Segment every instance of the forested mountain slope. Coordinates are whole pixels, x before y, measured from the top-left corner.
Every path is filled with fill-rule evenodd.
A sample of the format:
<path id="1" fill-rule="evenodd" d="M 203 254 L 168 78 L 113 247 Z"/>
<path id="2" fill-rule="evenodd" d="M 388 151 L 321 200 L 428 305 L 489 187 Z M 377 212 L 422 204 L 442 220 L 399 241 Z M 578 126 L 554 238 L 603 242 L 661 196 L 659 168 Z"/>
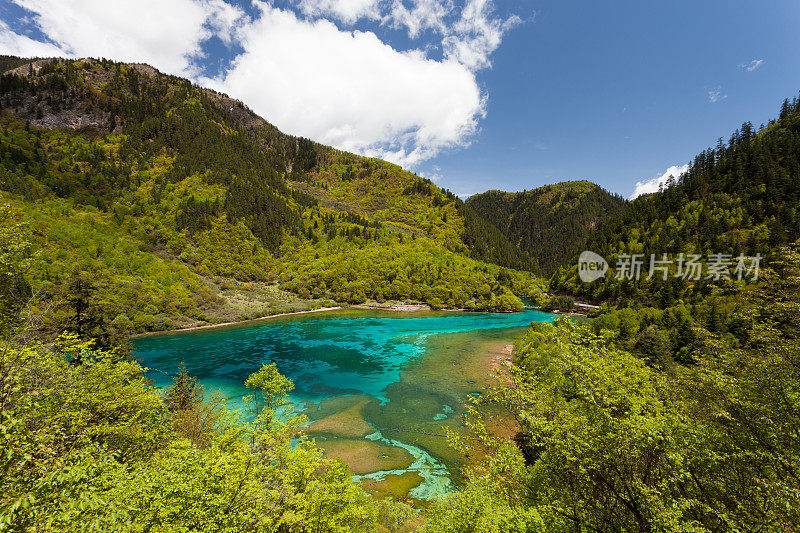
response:
<path id="1" fill-rule="evenodd" d="M 370 159 L 332 149 L 320 149 L 316 166 L 308 174 L 292 177 L 304 181 L 292 182 L 294 186 L 333 208 L 368 215 L 391 229 L 410 235 L 427 235 L 446 245 L 449 249 L 465 253 L 474 258 L 517 269 L 536 270 L 536 262 L 514 244 L 487 219 L 476 214 L 471 208 L 449 191 L 438 188 L 432 181 L 409 173 L 396 165 L 377 159 Z"/>
<path id="2" fill-rule="evenodd" d="M 142 65 L 128 65 L 102 60 L 27 60 L 5 57 L 1 64 L 9 69 L 0 78 L 0 187 L 6 225 L 22 222 L 27 245 L 14 252 L 31 256 L 29 269 L 2 281 L 10 307 L 26 306 L 38 329 L 56 331 L 66 326 L 86 336 L 122 335 L 137 331 L 168 329 L 182 324 L 253 317 L 298 306 L 322 305 L 326 299 L 357 304 L 367 299 L 411 299 L 439 306 L 510 310 L 521 306 L 514 293 L 526 295 L 538 286 L 533 276 L 470 259 L 512 258 L 505 263 L 525 268 L 527 259 L 487 223 L 466 222 L 459 199 L 395 165 L 338 151 L 302 138 L 285 135 L 237 101 Z M 492 231 L 500 253 L 466 245 L 476 240 L 476 229 Z M 322 190 L 349 209 L 316 200 Z"/>
<path id="3" fill-rule="evenodd" d="M 800 100 L 784 101 L 778 118 L 756 129 L 747 121 L 725 142 L 721 137 L 715 147 L 704 151 L 695 158 L 688 171 L 673 185 L 660 192 L 638 198 L 628 208 L 602 225 L 588 241 L 587 247 L 608 259 L 613 269 L 620 254 L 643 254 L 648 264 L 651 254 L 672 256 L 698 254 L 706 261 L 713 254 L 760 256 L 769 259 L 776 248 L 797 241 L 800 233 Z M 590 284 L 583 284 L 577 279 L 577 256 L 552 277 L 552 287 L 556 290 L 585 294 L 597 299 L 626 300 L 665 306 L 696 293 L 708 292 L 710 280 L 702 279 L 697 282 L 672 275 L 665 282 L 660 275 L 637 282 L 609 275 Z"/>
<path id="4" fill-rule="evenodd" d="M 475 397 L 465 424 L 475 431 L 461 440 L 459 451 L 476 460 L 464 486 L 419 512 L 399 502 L 369 499 L 340 461 L 325 461 L 315 443 L 297 434 L 305 420 L 286 405 L 293 385 L 268 363 L 246 380 L 251 423 L 224 409 L 224 397 L 207 392 L 183 370 L 166 391 L 154 390 L 139 364 L 118 349 L 93 349 L 91 339 L 114 345 L 114 336 L 209 319 L 232 302 L 264 297 L 267 311 L 290 292 L 298 301 L 409 298 L 440 304 L 511 310 L 520 304 L 514 295 L 538 290 L 537 280 L 528 274 L 477 261 L 464 254 L 525 261 L 476 211 L 426 181 L 387 164 L 346 154 L 283 134 L 234 101 L 141 66 L 89 60 L 36 62 L 0 57 L 0 67 L 15 70 L 0 77 L 0 376 L 0 418 L 4 455 L 0 467 L 0 529 L 12 531 L 539 531 L 791 531 L 800 520 L 800 338 L 800 219 L 800 101 L 785 102 L 779 118 L 756 132 L 748 122 L 727 142 L 701 154 L 678 184 L 636 202 L 598 226 L 586 245 L 610 259 L 613 274 L 591 284 L 580 283 L 570 260 L 552 277 L 552 288 L 611 300 L 587 320 L 532 325 L 514 347 L 513 364 L 497 389 Z M 612 268 L 622 253 L 763 254 L 766 260 L 757 283 L 722 278 L 693 281 L 671 273 L 666 280 L 616 280 Z M 514 440 L 493 435 L 497 409 L 505 409 L 519 424 Z M 481 403 L 492 407 L 488 420 L 479 416 Z M 481 251 L 476 245 L 483 234 L 492 238 Z"/>
<path id="5" fill-rule="evenodd" d="M 512 242 L 537 261 L 543 271 L 551 273 L 584 247 L 589 237 L 607 220 L 625 210 L 626 202 L 620 197 L 609 193 L 595 184 L 585 181 L 569 181 L 522 192 L 512 193 L 492 190 L 470 197 L 466 204 L 483 218 L 489 220 Z"/>
<path id="6" fill-rule="evenodd" d="M 708 296 L 708 300 L 728 301 L 724 316 L 733 328 L 711 332 L 690 319 L 694 306 L 678 306 L 659 315 L 654 309 L 611 311 L 589 321 L 559 320 L 555 325 L 535 323 L 515 345 L 513 385 L 502 387 L 481 401 L 504 405 L 514 413 L 522 428 L 514 444 L 502 439 L 484 439 L 495 452 L 473 470 L 468 488 L 449 497 L 427 515 L 431 530 L 468 531 L 445 528 L 469 515 L 472 524 L 526 524 L 518 531 L 765 531 L 774 532 L 793 531 L 800 522 L 800 499 L 796 490 L 800 463 L 800 438 L 795 430 L 800 424 L 800 342 L 800 254 L 787 248 L 776 250 L 767 283 Z M 690 356 L 674 362 L 667 352 L 674 341 Z M 472 422 L 481 436 L 492 421 L 479 419 Z M 637 334 L 637 321 L 644 325 Z"/>

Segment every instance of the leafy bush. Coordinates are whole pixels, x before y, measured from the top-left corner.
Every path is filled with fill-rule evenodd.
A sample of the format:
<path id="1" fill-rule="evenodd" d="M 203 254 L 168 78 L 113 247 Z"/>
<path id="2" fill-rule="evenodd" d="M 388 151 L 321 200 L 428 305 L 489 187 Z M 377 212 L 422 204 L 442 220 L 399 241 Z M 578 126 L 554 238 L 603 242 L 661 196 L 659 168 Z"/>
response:
<path id="1" fill-rule="evenodd" d="M 209 395 L 182 371 L 164 395 L 148 386 L 137 363 L 107 352 L 93 350 L 73 337 L 63 338 L 56 353 L 37 346 L 4 346 L 0 369 L 5 378 L 0 383 L 4 457 L 0 464 L 0 526 L 6 531 L 307 531 L 309 527 L 321 532 L 375 531 L 379 508 L 386 531 L 395 531 L 414 513 L 400 503 L 375 502 L 354 482 L 342 461 L 324 461 L 311 442 L 303 438 L 293 446 L 291 442 L 302 419 L 280 409 L 292 384 L 268 365 L 246 381 L 255 394 L 250 403 L 256 420 L 245 424 L 225 410 L 222 396 Z"/>

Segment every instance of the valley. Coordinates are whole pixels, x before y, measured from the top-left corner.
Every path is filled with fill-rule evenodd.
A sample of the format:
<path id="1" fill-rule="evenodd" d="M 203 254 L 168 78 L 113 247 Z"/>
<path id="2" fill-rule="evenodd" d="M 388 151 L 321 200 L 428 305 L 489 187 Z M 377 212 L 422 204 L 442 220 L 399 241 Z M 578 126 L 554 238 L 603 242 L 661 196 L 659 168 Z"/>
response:
<path id="1" fill-rule="evenodd" d="M 238 100 L 146 65 L 98 59 L 32 59 L 3 55 L 0 59 L 0 294 L 0 531 L 203 531 L 344 532 L 791 531 L 800 520 L 800 438 L 800 99 L 785 99 L 775 117 L 759 127 L 745 123 L 694 158 L 684 173 L 629 201 L 586 180 L 565 181 L 519 192 L 488 190 L 465 199 L 400 166 L 284 133 Z M 598 276 L 583 280 L 577 267 L 581 251 L 592 251 Z"/>

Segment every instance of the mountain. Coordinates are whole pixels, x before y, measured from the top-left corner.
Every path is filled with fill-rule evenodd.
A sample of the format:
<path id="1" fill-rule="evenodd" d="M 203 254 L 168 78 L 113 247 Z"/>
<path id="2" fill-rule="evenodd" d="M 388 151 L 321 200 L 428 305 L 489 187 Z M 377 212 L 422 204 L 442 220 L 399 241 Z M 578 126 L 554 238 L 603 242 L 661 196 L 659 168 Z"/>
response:
<path id="1" fill-rule="evenodd" d="M 586 246 L 608 259 L 613 268 L 621 254 L 643 254 L 649 267 L 650 254 L 675 258 L 680 254 L 698 254 L 705 263 L 716 254 L 724 254 L 734 261 L 740 254 L 751 258 L 758 254 L 768 262 L 778 248 L 795 243 L 800 236 L 800 99 L 783 101 L 778 117 L 757 129 L 748 121 L 731 135 L 728 141 L 719 138 L 715 147 L 705 150 L 695 158 L 686 174 L 661 192 L 637 198 L 629 207 L 607 220 L 588 240 Z M 664 280 L 659 276 L 638 281 L 617 279 L 612 274 L 590 284 L 579 282 L 575 267 L 577 256 L 558 270 L 551 280 L 553 290 L 587 295 L 598 300 L 626 301 L 665 307 L 681 300 L 701 299 L 716 285 L 725 285 L 726 280 L 686 279 L 673 275 Z"/>
<path id="2" fill-rule="evenodd" d="M 440 189 L 430 180 L 413 175 L 392 164 L 376 159 L 369 159 L 337 151 L 338 158 L 335 163 L 324 162 L 303 175 L 293 176 L 292 186 L 310 195 L 330 208 L 367 215 L 396 231 L 410 235 L 430 236 L 452 249 L 476 259 L 515 269 L 530 271 L 536 270 L 536 262 L 511 241 L 488 220 L 476 214 L 471 208 L 449 191 Z M 443 209 L 438 213 L 430 209 Z M 449 208 L 450 203 L 455 210 Z"/>
<path id="3" fill-rule="evenodd" d="M 625 210 L 627 202 L 618 195 L 613 195 L 600 187 L 587 181 L 568 181 L 527 191 L 512 193 L 493 190 L 470 197 L 466 204 L 481 217 L 492 222 L 503 235 L 538 262 L 539 267 L 545 272 L 551 273 L 584 247 L 589 237 L 609 219 Z"/>
<path id="4" fill-rule="evenodd" d="M 21 221 L 26 246 L 0 252 L 27 256 L 31 263 L 25 272 L 6 273 L 2 281 L 7 319 L 24 307 L 35 329 L 54 333 L 66 328 L 97 339 L 201 323 L 242 319 L 340 302 L 355 304 L 370 300 L 416 300 L 434 307 L 511 310 L 522 306 L 516 296 L 538 291 L 541 283 L 533 275 L 484 262 L 491 261 L 528 269 L 530 260 L 488 223 L 476 220 L 454 195 L 391 163 L 351 154 L 282 132 L 238 101 L 141 64 L 123 64 L 105 60 L 23 59 L 3 56 L 0 65 L 6 69 L 0 80 L 0 191 L 6 229 Z M 491 235 L 492 247 L 478 246 L 482 234 Z"/>

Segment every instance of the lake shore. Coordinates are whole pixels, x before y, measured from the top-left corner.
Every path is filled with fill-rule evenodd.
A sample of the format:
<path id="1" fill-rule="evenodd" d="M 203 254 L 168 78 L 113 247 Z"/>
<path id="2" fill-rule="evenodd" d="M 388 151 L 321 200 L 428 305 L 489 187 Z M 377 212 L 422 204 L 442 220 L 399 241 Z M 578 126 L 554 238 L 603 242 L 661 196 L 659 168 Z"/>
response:
<path id="1" fill-rule="evenodd" d="M 390 304 L 369 303 L 365 304 L 359 304 L 351 306 L 350 308 L 368 310 L 380 310 L 402 312 L 412 312 L 429 311 L 432 309 L 426 304 Z"/>
<path id="2" fill-rule="evenodd" d="M 347 310 L 372 310 L 409 313 L 433 311 L 427 304 L 358 304 L 352 305 L 337 306 L 298 311 L 279 313 L 258 318 L 212 324 L 196 325 L 161 331 L 139 333 L 127 337 L 130 339 L 184 332 L 218 328 L 253 323 L 270 320 L 270 319 L 324 312 Z M 471 312 L 466 309 L 440 309 L 441 312 Z"/>
<path id="3" fill-rule="evenodd" d="M 509 369 L 513 362 L 514 343 L 505 343 L 499 352 L 491 353 L 489 355 L 489 364 L 493 372 L 495 371 L 499 372 L 506 382 L 510 382 L 510 374 Z"/>
<path id="4" fill-rule="evenodd" d="M 350 307 L 337 306 L 333 307 L 329 307 L 299 311 L 280 313 L 252 319 L 233 321 L 215 324 L 209 324 L 192 326 L 162 331 L 152 332 L 146 332 L 133 335 L 127 338 L 137 338 L 162 335 L 191 331 L 220 328 L 225 327 L 264 321 L 276 318 L 301 315 L 350 309 Z"/>
<path id="5" fill-rule="evenodd" d="M 504 385 L 512 385 L 511 367 L 513 366 L 514 352 L 514 342 L 501 342 L 488 345 L 484 351 L 479 355 L 476 363 L 483 373 L 487 376 L 494 376 Z"/>

